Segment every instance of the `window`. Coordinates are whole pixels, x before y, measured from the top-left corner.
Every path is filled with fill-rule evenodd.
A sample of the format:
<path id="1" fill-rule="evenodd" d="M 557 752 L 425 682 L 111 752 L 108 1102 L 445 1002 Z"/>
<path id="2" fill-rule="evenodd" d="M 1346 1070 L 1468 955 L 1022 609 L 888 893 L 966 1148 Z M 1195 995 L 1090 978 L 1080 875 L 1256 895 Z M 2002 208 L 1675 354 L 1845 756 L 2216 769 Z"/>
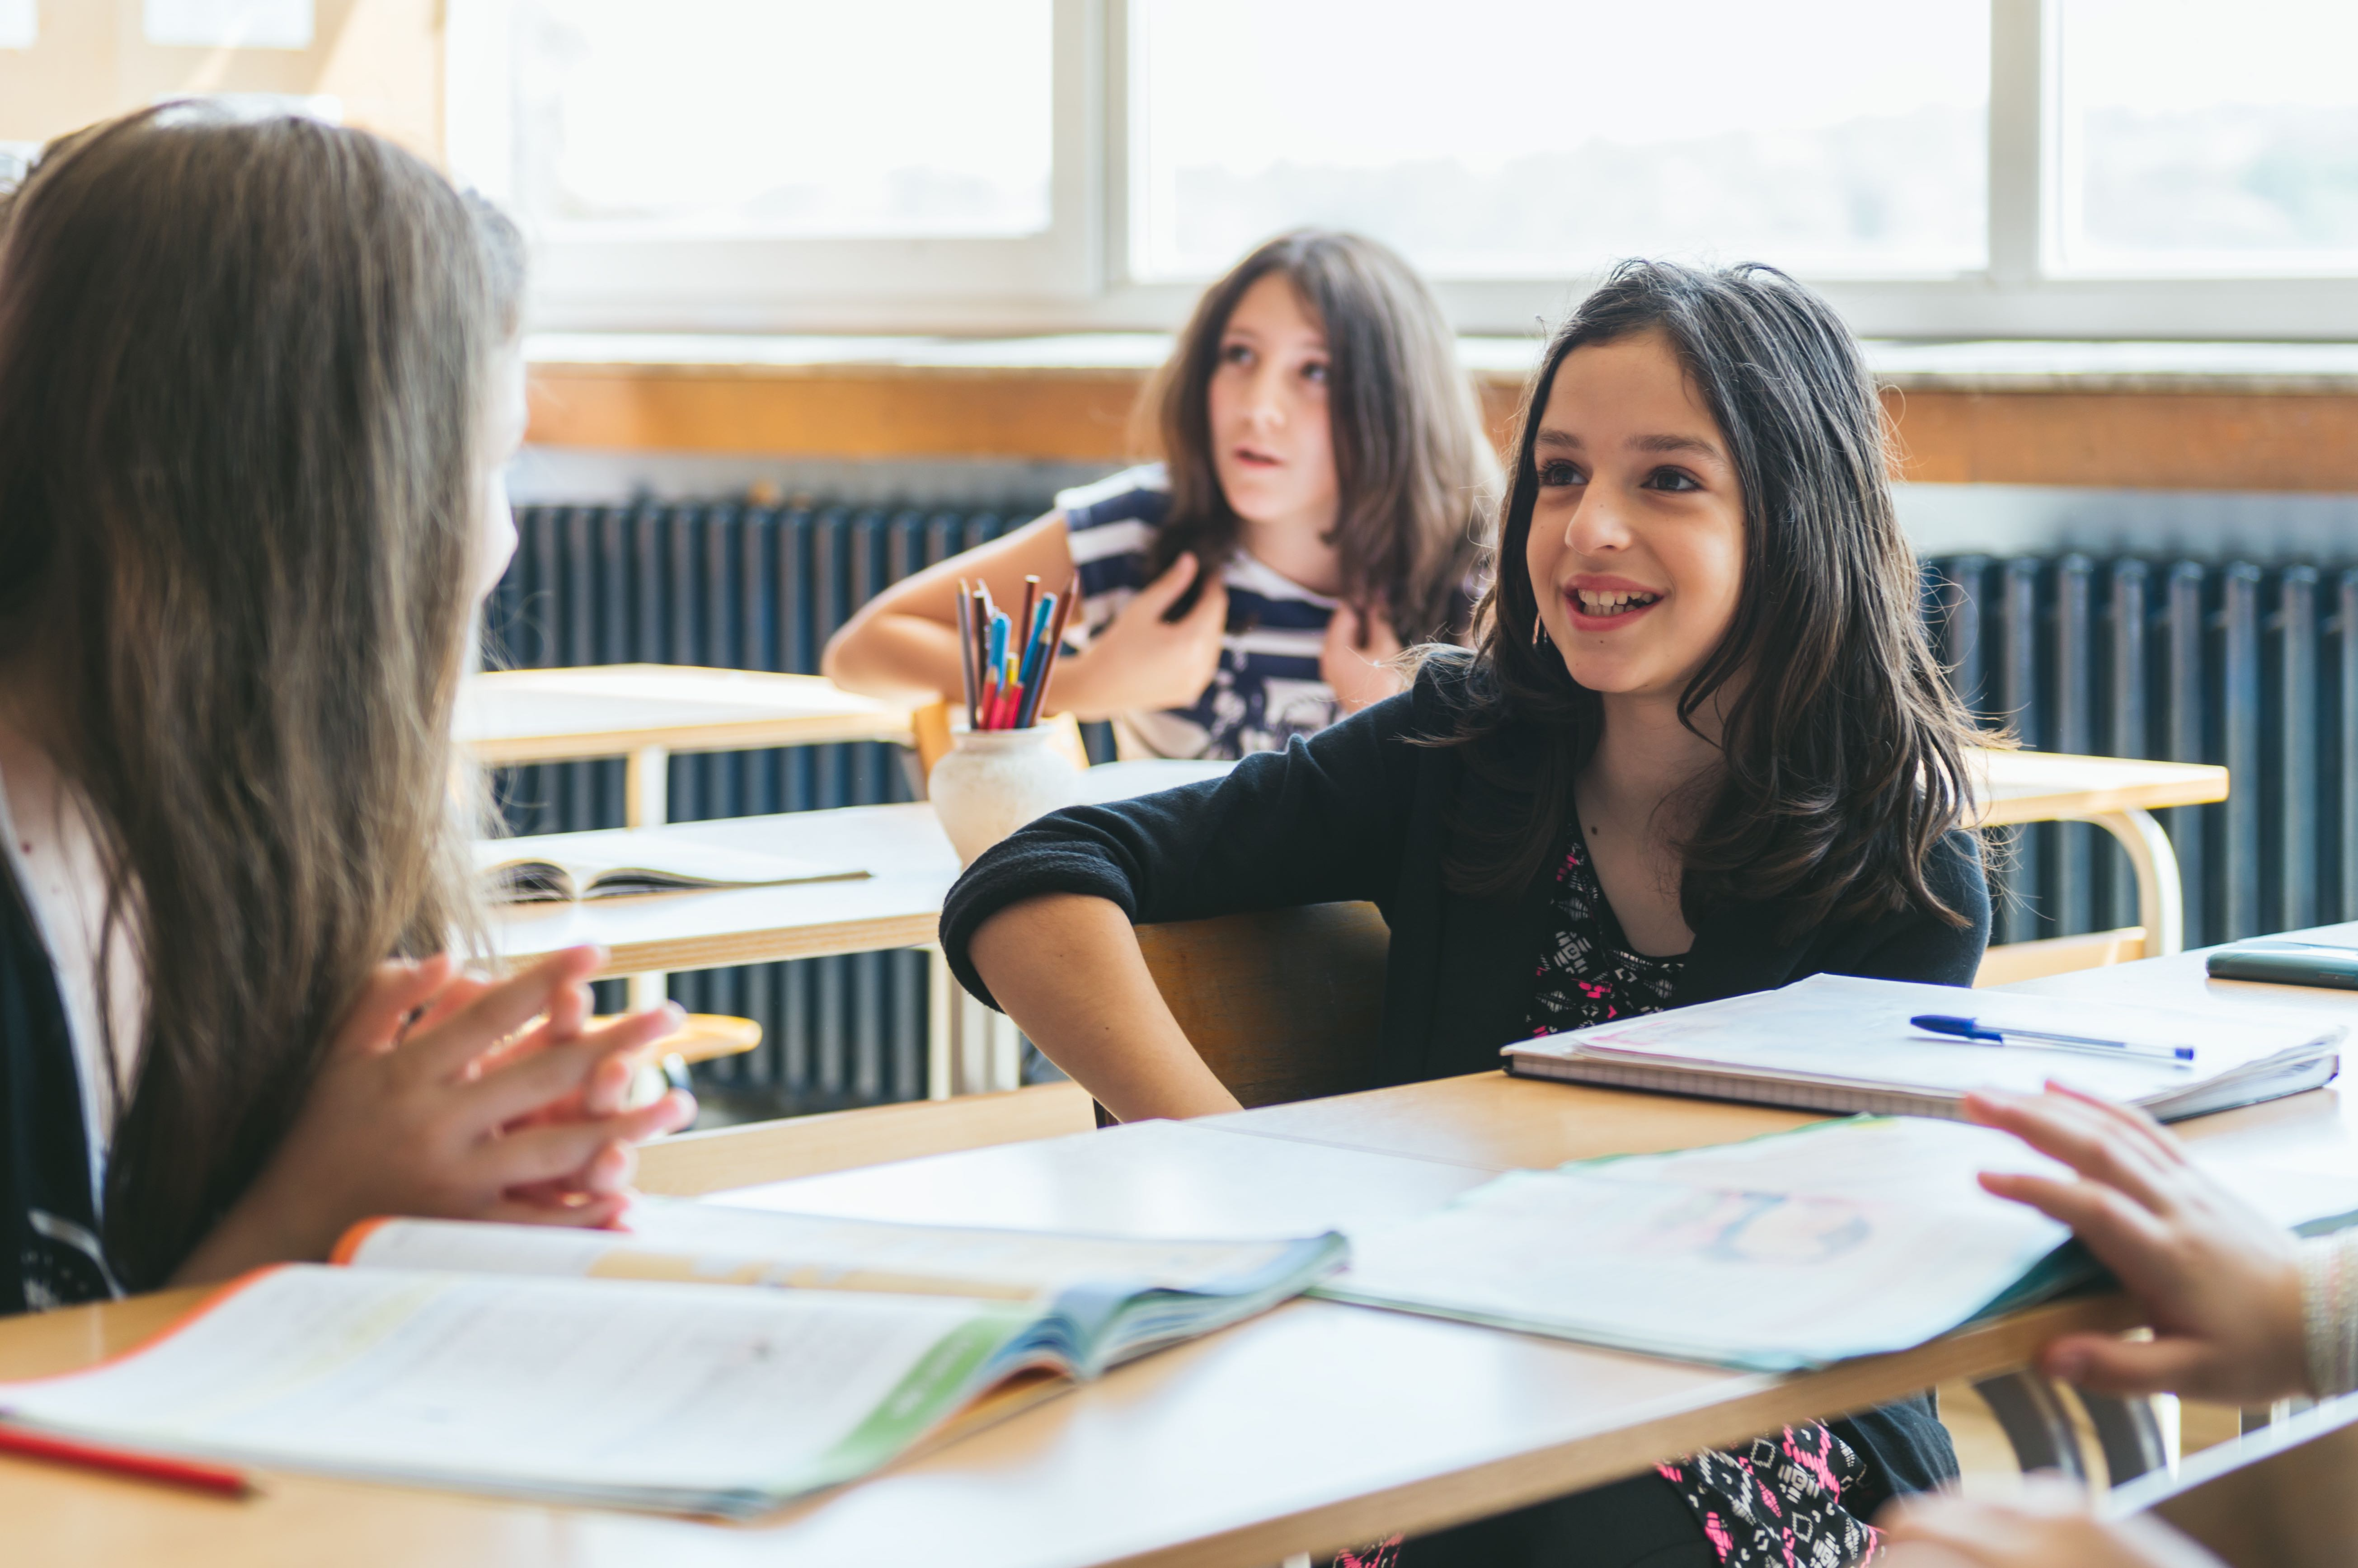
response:
<path id="1" fill-rule="evenodd" d="M 1140 0 L 1131 12 L 1144 102 L 1132 106 L 1142 141 L 1141 276 L 1213 276 L 1261 237 L 1303 222 L 1351 228 L 1387 241 L 1437 277 L 1536 278 L 1587 272 L 1627 254 L 1763 257 L 1815 276 L 1942 276 L 1985 264 L 1988 0 L 1818 0 L 1805 7 L 1746 0 L 1682 0 L 1671 41 L 1660 7 L 1541 0 L 1459 0 L 1444 14 L 1420 0 L 1359 0 L 1344 19 L 1330 6 L 1249 0 Z"/>
<path id="2" fill-rule="evenodd" d="M 1673 9 L 1601 0 L 449 0 L 450 148 L 456 170 L 513 204 L 538 243 L 535 320 L 548 328 L 993 332 L 1174 327 L 1201 286 L 1263 236 L 1303 222 L 1352 227 L 1388 240 L 1425 270 L 1463 330 L 1525 335 L 1617 255 L 1770 261 L 1816 284 L 1865 335 L 1910 337 L 2358 338 L 2358 5 L 2339 0 L 1689 0 Z"/>
<path id="3" fill-rule="evenodd" d="M 1048 231 L 1053 157 L 1050 0 L 912 0 L 868 5 L 759 0 L 531 0 L 514 7 L 514 201 L 540 226 L 579 233 L 646 232 L 708 237 L 1007 237 Z"/>
<path id="4" fill-rule="evenodd" d="M 2057 29 L 2059 265 L 2071 273 L 2358 273 L 2358 6 L 2286 0 L 2068 0 Z"/>

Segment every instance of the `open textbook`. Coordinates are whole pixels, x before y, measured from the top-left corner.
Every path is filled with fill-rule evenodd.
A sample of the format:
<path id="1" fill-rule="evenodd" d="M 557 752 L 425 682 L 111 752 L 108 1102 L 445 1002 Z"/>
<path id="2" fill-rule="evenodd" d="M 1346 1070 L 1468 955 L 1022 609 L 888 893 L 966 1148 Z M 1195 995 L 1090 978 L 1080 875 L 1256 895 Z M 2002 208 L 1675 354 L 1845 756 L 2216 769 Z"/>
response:
<path id="1" fill-rule="evenodd" d="M 503 903 L 562 902 L 702 890 L 779 885 L 799 882 L 861 879 L 871 874 L 864 868 L 815 864 L 786 857 L 695 842 L 647 831 L 622 831 L 567 838 L 562 858 L 520 853 L 514 840 L 481 840 L 475 845 L 476 871 L 488 882 L 492 898 Z"/>
<path id="2" fill-rule="evenodd" d="M 1267 1309 L 1341 1264 L 1347 1249 L 1338 1234 L 1287 1241 L 1172 1242 L 896 1225 L 651 1201 L 633 1209 L 631 1231 L 591 1231 L 408 1220 L 374 1221 L 344 1238 L 335 1266 L 285 1265 L 244 1277 L 145 1347 L 84 1371 L 0 1386 L 0 1412 L 10 1422 L 102 1443 L 268 1466 L 572 1502 L 745 1517 L 870 1472 L 927 1439 L 1016 1407 L 1047 1388 Z"/>
<path id="3" fill-rule="evenodd" d="M 2221 1006 L 2156 1008 L 1819 974 L 1779 989 L 1606 1023 L 1511 1044 L 1504 1050 L 1513 1074 L 1836 1112 L 1955 1117 L 1964 1092 L 1984 1087 L 2035 1092 L 2051 1076 L 2170 1121 L 2319 1087 L 2336 1074 L 2343 1028 L 2297 1016 Z M 2032 1029 L 2191 1049 L 2190 1062 L 1947 1039 L 1912 1028 L 1911 1016 L 1962 1012 L 1996 1028 Z"/>
<path id="4" fill-rule="evenodd" d="M 2061 1173 L 2064 1168 L 2007 1135 L 1962 1122 L 1915 1118 L 1855 1118 L 1730 1144 L 1667 1154 L 1600 1159 L 1499 1177 L 1425 1218 L 1354 1235 L 1348 1271 L 1314 1288 L 1317 1295 L 1680 1358 L 1761 1370 L 1790 1370 L 1913 1346 L 1971 1321 L 2044 1299 L 2096 1277 L 2098 1268 L 2061 1225 L 1980 1190 L 1974 1176 L 1985 1169 Z M 2358 1181 L 2221 1166 L 2217 1173 L 2276 1220 L 2314 1231 L 2358 1221 Z"/>

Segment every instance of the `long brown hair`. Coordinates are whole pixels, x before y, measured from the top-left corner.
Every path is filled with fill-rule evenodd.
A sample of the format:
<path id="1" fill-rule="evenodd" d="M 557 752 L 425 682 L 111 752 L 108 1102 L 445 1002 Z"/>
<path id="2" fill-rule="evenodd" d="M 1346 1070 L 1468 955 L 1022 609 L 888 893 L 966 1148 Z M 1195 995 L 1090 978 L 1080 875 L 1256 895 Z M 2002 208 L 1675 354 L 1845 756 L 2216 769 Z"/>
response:
<path id="1" fill-rule="evenodd" d="M 1696 832 L 1684 844 L 1682 903 L 1690 925 L 1735 902 L 1784 900 L 1793 927 L 1920 907 L 1963 925 L 1927 885 L 1923 867 L 1939 839 L 1961 822 L 1970 798 L 1963 753 L 1984 738 L 1947 685 L 1919 616 L 1919 566 L 1893 513 L 1881 406 L 1851 334 L 1823 301 L 1775 269 L 1755 265 L 1717 271 L 1638 260 L 1621 264 L 1555 333 L 1522 401 L 1499 538 L 1500 570 L 1476 617 L 1481 629 L 1464 721 L 1454 737 L 1477 773 L 1527 805 L 1498 819 L 1457 822 L 1449 878 L 1460 890 L 1498 894 L 1529 885 L 1563 832 L 1572 778 L 1594 751 L 1603 725 L 1599 696 L 1574 682 L 1552 645 L 1533 645 L 1538 608 L 1525 552 L 1538 492 L 1534 439 L 1558 370 L 1574 349 L 1660 331 L 1727 440 L 1742 490 L 1746 536 L 1742 590 L 1730 629 L 1680 697 L 1679 714 L 1690 729 L 1707 704 L 1720 710 L 1723 773 Z"/>
<path id="2" fill-rule="evenodd" d="M 1234 554 L 1241 526 L 1217 478 L 1208 414 L 1209 389 L 1230 317 L 1246 292 L 1265 275 L 1280 273 L 1322 325 L 1329 352 L 1328 408 L 1340 504 L 1332 540 L 1339 551 L 1343 600 L 1361 609 L 1381 607 L 1408 643 L 1462 631 L 1468 608 L 1463 589 L 1477 558 L 1497 468 L 1469 383 L 1457 362 L 1455 335 L 1429 290 L 1404 260 L 1377 242 L 1347 233 L 1305 229 L 1272 239 L 1255 250 L 1202 296 L 1169 361 L 1147 391 L 1171 479 L 1171 511 L 1154 543 L 1151 568 L 1156 575 L 1190 551 L 1216 568 Z"/>
<path id="3" fill-rule="evenodd" d="M 514 254 L 430 167 L 377 137 L 299 119 L 236 120 L 172 104 L 92 129 L 51 148 L 11 200 L 0 241 L 0 644 L 60 773 L 88 806 L 109 886 L 104 963 L 134 961 L 147 998 L 139 1064 L 107 1162 L 104 1234 L 119 1276 L 136 1288 L 163 1281 L 259 1172 L 298 1109 L 326 1042 L 373 965 L 394 954 L 438 951 L 471 924 L 449 723 L 466 648 L 486 389 L 513 311 Z"/>

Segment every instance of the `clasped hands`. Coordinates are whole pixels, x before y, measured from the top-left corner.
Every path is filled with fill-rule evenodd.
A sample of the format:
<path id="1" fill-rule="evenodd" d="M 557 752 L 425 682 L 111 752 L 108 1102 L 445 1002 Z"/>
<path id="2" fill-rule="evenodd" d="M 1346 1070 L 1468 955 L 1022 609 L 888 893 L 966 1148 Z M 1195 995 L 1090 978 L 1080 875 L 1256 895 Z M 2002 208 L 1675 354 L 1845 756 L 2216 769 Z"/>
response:
<path id="1" fill-rule="evenodd" d="M 380 1214 L 597 1227 L 611 1223 L 629 1206 L 637 1143 L 684 1125 L 695 1115 L 692 1098 L 676 1090 L 642 1108 L 623 1108 L 635 1066 L 649 1046 L 677 1030 L 683 1015 L 674 1002 L 592 1026 L 588 982 L 603 959 L 598 948 L 582 946 L 554 954 L 502 980 L 460 974 L 448 955 L 379 964 L 344 1015 L 292 1124 L 257 1178 L 175 1275 L 175 1283 L 209 1282 L 267 1262 L 324 1258 L 350 1225 Z"/>

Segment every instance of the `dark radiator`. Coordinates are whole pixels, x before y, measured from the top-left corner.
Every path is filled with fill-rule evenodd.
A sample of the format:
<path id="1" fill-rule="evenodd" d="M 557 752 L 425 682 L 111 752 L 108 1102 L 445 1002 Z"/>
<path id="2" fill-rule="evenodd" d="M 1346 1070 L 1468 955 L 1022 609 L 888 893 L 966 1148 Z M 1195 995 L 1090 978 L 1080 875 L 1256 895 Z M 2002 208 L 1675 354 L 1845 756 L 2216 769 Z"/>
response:
<path id="1" fill-rule="evenodd" d="M 2188 945 L 2358 916 L 2358 568 L 2062 557 L 1943 557 L 1925 563 L 1925 608 L 1959 689 L 1985 719 L 2043 750 L 2226 763 L 2234 781 L 2228 802 L 2163 814 L 2184 872 Z M 519 511 L 520 548 L 491 607 L 492 658 L 522 667 L 646 662 L 815 673 L 827 636 L 882 586 L 1035 515 L 1046 506 L 1007 513 L 749 506 L 530 507 Z M 922 957 L 906 950 L 674 975 L 671 993 L 691 1010 L 752 1016 L 765 1027 L 762 1050 L 704 1069 L 712 1098 L 770 1113 L 915 1098 L 923 1093 L 925 985 Z M 912 789 L 897 747 L 864 743 L 673 758 L 669 785 L 671 818 L 684 820 L 907 800 Z M 2097 828 L 2061 823 L 2018 830 L 2005 849 L 1994 940 L 2016 941 L 2134 925 L 2136 893 L 2125 858 Z M 506 769 L 497 781 L 503 810 L 515 833 L 620 826 L 623 764 L 619 760 Z"/>
<path id="2" fill-rule="evenodd" d="M 2358 916 L 2358 569 L 2303 564 L 2262 566 L 2064 556 L 2050 557 L 1950 557 L 1926 563 L 1927 607 L 1958 688 L 1991 723 L 2010 723 L 2025 743 L 2044 750 L 2226 764 L 2233 781 L 2227 802 L 2161 813 L 2183 872 L 2188 946 Z M 2008 942 L 2134 925 L 2136 893 L 2126 860 L 2099 830 L 2082 825 L 2042 825 L 2014 835 L 1994 939 Z"/>
<path id="3" fill-rule="evenodd" d="M 644 662 L 816 674 L 827 637 L 883 585 L 993 536 L 1038 512 L 889 512 L 839 507 L 652 506 L 520 508 L 518 550 L 488 613 L 492 662 L 522 668 Z M 690 1010 L 751 1017 L 764 1026 L 760 1050 L 698 1068 L 699 1087 L 715 1108 L 732 1114 L 778 1114 L 923 1097 L 927 979 L 922 955 L 908 949 L 673 975 L 670 994 Z M 898 746 L 868 742 L 673 757 L 669 772 L 669 818 L 677 821 L 909 800 L 913 795 Z M 620 827 L 624 768 L 620 759 L 503 769 L 494 784 L 504 816 L 516 834 Z M 600 1007 L 620 1006 L 620 983 L 601 985 Z"/>

